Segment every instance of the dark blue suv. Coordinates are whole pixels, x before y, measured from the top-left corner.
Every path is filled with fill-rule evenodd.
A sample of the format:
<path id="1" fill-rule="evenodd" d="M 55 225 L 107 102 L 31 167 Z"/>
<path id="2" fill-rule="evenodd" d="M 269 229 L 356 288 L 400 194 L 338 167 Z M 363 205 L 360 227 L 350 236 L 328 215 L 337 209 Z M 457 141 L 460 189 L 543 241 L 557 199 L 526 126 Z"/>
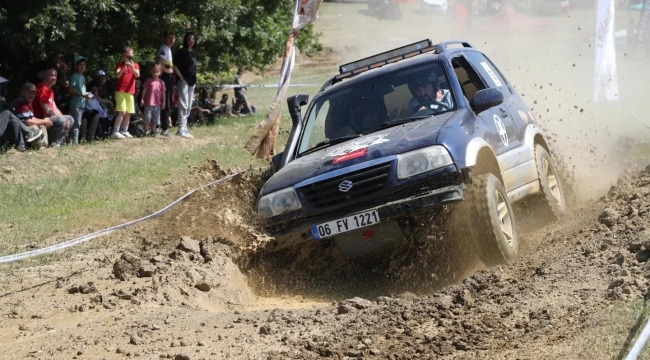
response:
<path id="1" fill-rule="evenodd" d="M 563 189 L 547 144 L 533 114 L 501 72 L 485 55 L 466 42 L 446 42 L 434 44 L 428 39 L 340 66 L 339 74 L 327 81 L 309 105 L 303 118 L 300 108 L 307 104 L 308 95 L 297 95 L 287 99 L 293 125 L 285 150 L 272 159 L 273 174 L 263 187 L 258 199 L 258 214 L 266 220 L 277 250 L 305 242 L 332 238 L 345 256 L 352 258 L 373 254 L 392 247 L 407 239 L 418 225 L 413 219 L 421 214 L 431 213 L 442 205 L 449 204 L 454 212 L 463 213 L 468 231 L 483 262 L 489 266 L 505 263 L 515 258 L 518 250 L 517 230 L 511 204 L 527 197 L 536 197 L 541 206 L 535 209 L 553 217 L 562 215 L 566 210 Z"/>

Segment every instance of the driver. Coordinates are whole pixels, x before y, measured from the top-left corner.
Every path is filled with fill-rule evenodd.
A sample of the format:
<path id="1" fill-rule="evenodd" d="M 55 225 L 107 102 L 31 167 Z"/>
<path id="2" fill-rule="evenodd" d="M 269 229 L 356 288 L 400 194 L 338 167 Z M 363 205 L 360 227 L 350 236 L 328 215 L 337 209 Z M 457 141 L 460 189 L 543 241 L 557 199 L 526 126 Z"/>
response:
<path id="1" fill-rule="evenodd" d="M 437 76 L 436 72 L 432 72 L 423 78 L 419 77 L 411 81 L 408 85 L 411 92 L 414 97 L 409 101 L 409 109 L 412 114 L 427 109 L 437 111 L 442 111 L 447 110 L 453 107 L 451 99 L 450 91 L 445 89 L 440 89 L 438 85 Z"/>

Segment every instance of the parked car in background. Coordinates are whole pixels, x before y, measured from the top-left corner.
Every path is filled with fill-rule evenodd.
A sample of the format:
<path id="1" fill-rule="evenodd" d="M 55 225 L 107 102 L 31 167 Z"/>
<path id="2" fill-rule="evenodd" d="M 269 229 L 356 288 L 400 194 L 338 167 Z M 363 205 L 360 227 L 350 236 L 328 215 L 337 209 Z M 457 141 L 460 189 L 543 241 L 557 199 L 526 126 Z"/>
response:
<path id="1" fill-rule="evenodd" d="M 446 14 L 448 10 L 448 5 L 447 0 L 421 0 L 420 5 L 420 9 L 421 13 L 431 13 Z"/>
<path id="2" fill-rule="evenodd" d="M 387 19 L 399 19 L 402 15 L 401 11 L 400 4 L 397 0 L 368 0 L 368 10 L 375 14 L 377 17 Z"/>

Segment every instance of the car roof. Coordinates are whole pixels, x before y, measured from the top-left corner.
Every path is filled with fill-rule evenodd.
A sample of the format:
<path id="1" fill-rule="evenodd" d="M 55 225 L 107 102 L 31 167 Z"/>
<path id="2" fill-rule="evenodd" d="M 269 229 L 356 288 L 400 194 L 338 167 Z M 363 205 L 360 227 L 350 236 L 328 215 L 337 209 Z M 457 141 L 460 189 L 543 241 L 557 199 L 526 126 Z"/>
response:
<path id="1" fill-rule="evenodd" d="M 313 99 L 315 99 L 338 91 L 339 90 L 373 78 L 393 71 L 410 68 L 416 66 L 444 59 L 448 53 L 443 54 L 427 53 L 423 53 L 400 61 L 382 66 L 378 68 L 372 69 L 331 85 L 326 84 Z M 332 81 L 329 79 L 328 83 Z"/>

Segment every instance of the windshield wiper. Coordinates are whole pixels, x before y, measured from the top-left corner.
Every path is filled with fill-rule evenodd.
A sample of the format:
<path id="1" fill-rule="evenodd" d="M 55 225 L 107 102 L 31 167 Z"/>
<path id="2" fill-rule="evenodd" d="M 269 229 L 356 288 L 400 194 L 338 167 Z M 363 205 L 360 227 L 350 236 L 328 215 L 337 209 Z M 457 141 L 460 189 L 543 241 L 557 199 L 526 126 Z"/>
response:
<path id="1" fill-rule="evenodd" d="M 353 135 L 347 136 L 331 139 L 327 139 L 318 143 L 313 147 L 300 154 L 301 155 L 305 155 L 316 151 L 326 147 L 347 141 L 361 136 L 360 134 L 357 134 Z"/>
<path id="2" fill-rule="evenodd" d="M 407 118 L 403 118 L 395 120 L 382 123 L 382 124 L 372 128 L 363 131 L 363 134 L 367 134 L 383 129 L 403 124 L 413 121 L 431 117 L 431 115 L 428 115 L 424 116 L 416 116 Z"/>

